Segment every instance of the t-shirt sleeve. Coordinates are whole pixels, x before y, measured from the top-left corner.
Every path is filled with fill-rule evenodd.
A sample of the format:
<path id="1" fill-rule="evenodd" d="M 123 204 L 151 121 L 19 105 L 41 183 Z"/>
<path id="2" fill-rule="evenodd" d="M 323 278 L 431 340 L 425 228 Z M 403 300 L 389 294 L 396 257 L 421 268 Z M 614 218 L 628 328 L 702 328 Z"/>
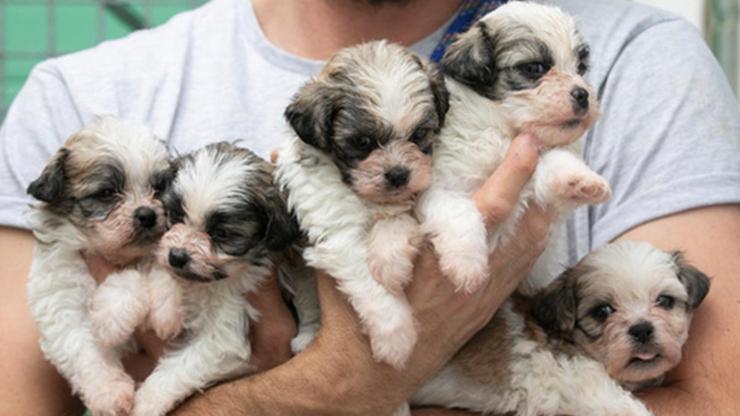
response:
<path id="1" fill-rule="evenodd" d="M 46 162 L 67 137 L 82 126 L 81 118 L 77 111 L 67 87 L 52 61 L 47 61 L 36 66 L 11 106 L 0 131 L 0 225 L 27 228 L 25 214 L 33 200 L 26 193 L 26 188 L 41 172 Z"/>
<path id="2" fill-rule="evenodd" d="M 737 102 L 723 72 L 697 31 L 684 20 L 671 19 L 646 28 L 632 37 L 621 50 L 600 88 L 602 117 L 584 144 L 584 155 L 589 165 L 604 176 L 613 187 L 613 197 L 607 203 L 588 209 L 591 249 L 599 247 L 639 224 L 674 213 L 705 206 L 740 202 L 740 115 Z"/>

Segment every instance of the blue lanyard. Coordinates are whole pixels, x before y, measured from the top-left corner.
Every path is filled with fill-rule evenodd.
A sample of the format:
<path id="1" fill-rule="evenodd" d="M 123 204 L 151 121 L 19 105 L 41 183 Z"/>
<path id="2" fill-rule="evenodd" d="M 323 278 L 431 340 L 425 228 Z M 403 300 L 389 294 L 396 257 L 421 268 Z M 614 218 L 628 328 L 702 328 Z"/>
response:
<path id="1" fill-rule="evenodd" d="M 465 31 L 480 18 L 497 7 L 505 3 L 508 0 L 464 0 L 456 17 L 448 27 L 429 58 L 434 62 L 439 62 L 443 57 L 447 47 L 455 40 L 457 34 Z"/>

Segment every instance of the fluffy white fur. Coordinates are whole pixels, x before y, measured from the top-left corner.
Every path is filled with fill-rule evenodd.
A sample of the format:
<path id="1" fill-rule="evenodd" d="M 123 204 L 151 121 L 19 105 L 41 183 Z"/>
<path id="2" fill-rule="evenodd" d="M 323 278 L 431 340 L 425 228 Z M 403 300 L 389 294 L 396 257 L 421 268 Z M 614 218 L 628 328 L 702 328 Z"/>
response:
<path id="1" fill-rule="evenodd" d="M 276 171 L 278 183 L 287 191 L 289 209 L 294 212 L 308 240 L 304 255 L 309 266 L 325 271 L 336 279 L 339 288 L 349 299 L 369 336 L 374 357 L 401 369 L 414 348 L 417 337 L 413 315 L 402 289 L 410 280 L 421 237 L 419 226 L 412 214 L 415 196 L 429 185 L 431 162 L 428 152 L 446 112 L 447 97 L 439 74 L 404 48 L 384 42 L 371 42 L 341 51 L 330 60 L 319 75 L 302 87 L 286 111 L 286 116 L 296 135 L 280 152 Z M 408 179 L 393 185 L 389 175 L 394 170 L 405 170 Z M 365 153 L 356 145 L 357 139 L 365 139 L 369 147 Z M 306 345 L 297 341 L 296 346 Z"/>
<path id="2" fill-rule="evenodd" d="M 481 56 L 474 49 L 497 48 L 502 44 L 509 45 L 507 50 L 495 52 L 494 66 L 505 68 L 527 60 L 526 55 L 532 53 L 532 47 L 521 42 L 535 40 L 548 48 L 555 63 L 537 86 L 521 91 L 512 91 L 492 85 L 483 88 L 497 88 L 495 100 L 484 96 L 449 75 L 446 80 L 450 96 L 450 110 L 433 152 L 434 162 L 432 185 L 420 198 L 417 210 L 423 229 L 430 237 L 439 255 L 441 268 L 461 290 L 474 291 L 488 279 L 488 254 L 512 236 L 517 222 L 531 202 L 563 213 L 579 204 L 603 202 L 611 193 L 606 181 L 587 167 L 580 157 L 577 143 L 571 143 L 587 129 L 596 117 L 594 93 L 577 72 L 578 62 L 574 55 L 580 41 L 572 19 L 557 8 L 521 2 L 510 2 L 486 16 L 451 47 L 445 59 L 455 58 L 458 52 L 472 47 L 474 52 L 466 59 L 477 59 Z M 470 197 L 500 164 L 513 138 L 521 132 L 534 132 L 543 144 L 541 158 L 532 178 L 523 190 L 517 203 L 508 219 L 487 234 L 481 215 Z M 576 117 L 570 110 L 571 103 L 565 97 L 574 86 L 581 87 L 590 92 L 590 107 L 588 113 L 582 116 L 579 127 L 566 131 L 560 126 Z M 499 39 L 499 44 L 487 46 L 480 43 Z M 481 24 L 489 38 L 480 36 Z M 554 109 L 565 114 L 548 114 Z M 454 65 L 467 65 L 464 61 Z"/>
<path id="3" fill-rule="evenodd" d="M 312 148 L 295 138 L 280 153 L 276 171 L 278 182 L 288 190 L 288 205 L 295 213 L 312 246 L 305 248 L 303 255 L 308 265 L 324 271 L 336 279 L 340 290 L 346 294 L 368 332 L 375 357 L 401 367 L 415 345 L 416 335 L 412 313 L 405 296 L 391 292 L 373 278 L 368 265 L 368 224 L 372 224 L 375 218 L 390 218 L 404 213 L 408 208 L 404 207 L 369 204 L 343 183 L 338 170 L 330 159 L 323 153 Z"/>
<path id="4" fill-rule="evenodd" d="M 84 233 L 66 217 L 49 210 L 57 201 L 39 204 L 30 211 L 28 220 L 36 238 L 28 285 L 28 298 L 31 311 L 41 333 L 41 347 L 46 357 L 70 383 L 73 391 L 79 394 L 94 415 L 118 415 L 130 412 L 134 397 L 134 382 L 123 370 L 120 357 L 135 328 L 143 324 L 152 328 L 165 340 L 180 331 L 182 317 L 177 288 L 171 276 L 154 265 L 151 257 L 124 256 L 129 265 L 121 271 L 114 273 L 98 288 L 85 263 L 82 252 L 97 253 L 93 236 Z M 106 117 L 86 127 L 64 144 L 72 154 L 70 164 L 86 164 L 105 157 L 120 162 L 126 175 L 125 200 L 140 203 L 149 201 L 151 174 L 168 167 L 168 155 L 164 144 L 146 127 Z M 92 148 L 83 147 L 80 136 L 91 137 Z M 129 225 L 122 225 L 120 229 L 131 229 Z M 127 202 L 118 205 L 124 210 Z"/>
<path id="5" fill-rule="evenodd" d="M 245 198 L 256 197 L 266 192 L 262 184 L 254 179 L 258 172 L 257 157 L 252 155 L 245 157 L 246 150 L 237 151 L 235 146 L 220 144 L 209 146 L 180 161 L 178 171 L 169 193 L 176 195 L 184 214 L 183 221 L 170 228 L 161 239 L 158 255 L 159 263 L 177 276 L 178 271 L 169 264 L 168 256 L 171 249 L 184 247 L 190 251 L 194 263 L 201 263 L 220 268 L 226 275 L 219 280 L 207 281 L 208 275 L 201 282 L 178 277 L 185 313 L 183 335 L 168 344 L 156 367 L 137 390 L 132 416 L 149 416 L 164 415 L 184 399 L 216 382 L 246 374 L 255 370 L 250 361 L 249 322 L 259 319 L 259 313 L 246 300 L 245 294 L 254 290 L 269 274 L 274 263 L 265 252 L 256 259 L 251 251 L 242 256 L 230 256 L 215 248 L 205 231 L 207 218 L 210 213 L 235 207 Z M 242 191 L 246 185 L 251 185 L 248 196 Z M 211 270 L 200 267 L 196 271 Z"/>

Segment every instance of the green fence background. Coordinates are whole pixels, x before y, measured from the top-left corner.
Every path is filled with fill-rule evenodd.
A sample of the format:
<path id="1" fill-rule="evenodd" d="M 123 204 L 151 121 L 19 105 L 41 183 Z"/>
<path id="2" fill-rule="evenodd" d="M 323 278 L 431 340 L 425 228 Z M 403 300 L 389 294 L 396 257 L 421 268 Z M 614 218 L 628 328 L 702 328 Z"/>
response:
<path id="1" fill-rule="evenodd" d="M 134 30 L 159 25 L 175 14 L 202 5 L 207 0 L 17 0 L 0 0 L 0 123 L 2 121 L 9 105 L 23 84 L 32 67 L 43 59 L 90 47 L 104 40 L 112 39 L 124 36 Z"/>

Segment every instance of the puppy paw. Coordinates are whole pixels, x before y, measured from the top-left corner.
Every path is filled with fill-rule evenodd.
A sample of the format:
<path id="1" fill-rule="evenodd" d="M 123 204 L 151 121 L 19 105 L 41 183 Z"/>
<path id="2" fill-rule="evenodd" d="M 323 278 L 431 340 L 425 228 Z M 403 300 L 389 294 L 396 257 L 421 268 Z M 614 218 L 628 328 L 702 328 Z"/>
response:
<path id="1" fill-rule="evenodd" d="M 117 294 L 104 288 L 96 292 L 89 307 L 89 317 L 91 325 L 91 331 L 96 340 L 103 346 L 110 347 L 122 345 L 130 338 L 138 324 L 143 320 L 146 313 L 146 307 L 143 301 L 125 293 L 118 295 L 117 299 L 112 300 Z"/>
<path id="2" fill-rule="evenodd" d="M 130 416 L 164 416 L 169 410 L 158 400 L 150 394 L 142 393 L 141 388 L 136 394 L 134 405 L 130 413 Z"/>
<path id="3" fill-rule="evenodd" d="M 318 330 L 318 325 L 312 325 L 306 328 L 301 328 L 299 332 L 291 341 L 291 352 L 295 355 L 305 350 L 315 337 L 316 333 Z"/>
<path id="4" fill-rule="evenodd" d="M 133 381 L 129 378 L 108 382 L 104 382 L 97 386 L 94 391 L 87 392 L 84 396 L 84 401 L 93 416 L 122 416 L 129 415 L 134 405 L 135 390 Z"/>
<path id="5" fill-rule="evenodd" d="M 488 279 L 488 246 L 485 228 L 482 222 L 477 221 L 474 225 L 465 228 L 470 231 L 462 234 L 457 232 L 437 232 L 431 234 L 431 240 L 438 255 L 440 268 L 443 273 L 448 277 L 455 286 L 457 290 L 472 293 L 479 289 Z"/>
<path id="6" fill-rule="evenodd" d="M 585 173 L 576 173 L 565 176 L 555 181 L 553 185 L 555 193 L 562 199 L 573 202 L 577 204 L 596 204 L 604 202 L 611 196 L 611 190 L 609 185 L 605 179 L 594 173 L 589 172 Z"/>
<path id="7" fill-rule="evenodd" d="M 184 318 L 184 312 L 180 303 L 169 302 L 165 302 L 157 305 L 152 305 L 149 316 L 149 325 L 160 339 L 164 340 L 168 340 L 177 336 L 183 328 Z"/>
<path id="8" fill-rule="evenodd" d="M 394 319 L 381 327 L 370 330 L 370 342 L 374 358 L 378 361 L 384 362 L 397 369 L 403 369 L 416 344 L 417 334 L 413 319 Z"/>

